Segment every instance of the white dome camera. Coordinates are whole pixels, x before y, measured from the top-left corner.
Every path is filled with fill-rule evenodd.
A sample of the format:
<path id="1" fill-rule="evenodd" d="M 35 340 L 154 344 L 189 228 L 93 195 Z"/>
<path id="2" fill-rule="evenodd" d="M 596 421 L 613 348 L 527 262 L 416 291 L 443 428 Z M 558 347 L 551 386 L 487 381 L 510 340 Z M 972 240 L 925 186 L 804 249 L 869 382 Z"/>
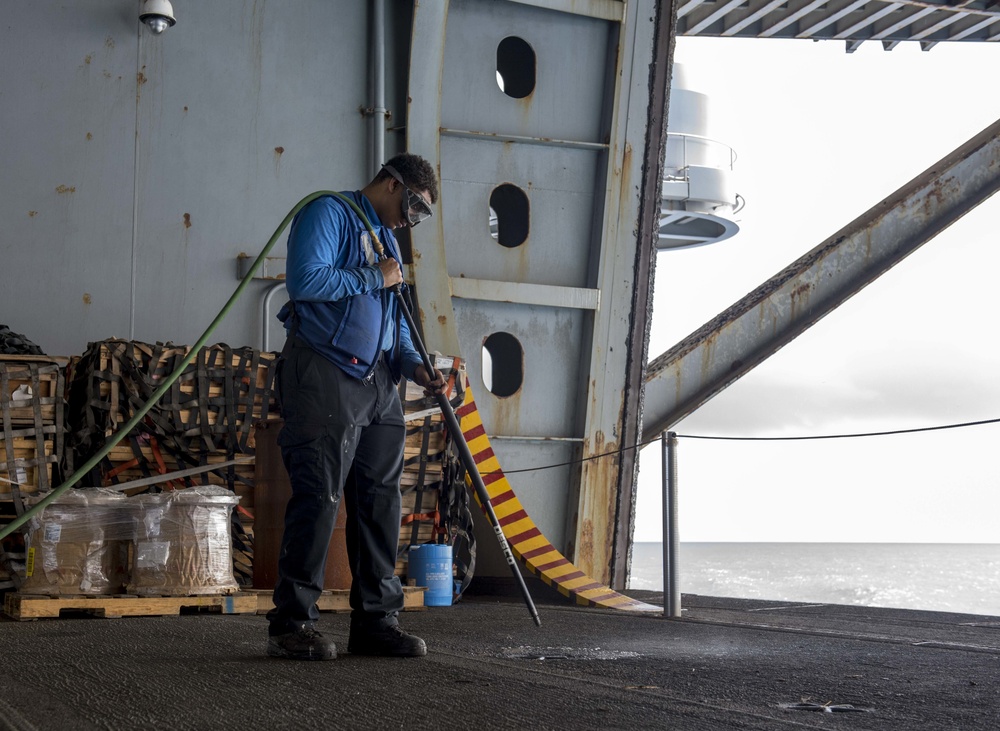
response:
<path id="1" fill-rule="evenodd" d="M 146 24 L 154 34 L 159 34 L 176 23 L 171 3 L 167 0 L 143 0 L 139 17 L 140 21 Z"/>

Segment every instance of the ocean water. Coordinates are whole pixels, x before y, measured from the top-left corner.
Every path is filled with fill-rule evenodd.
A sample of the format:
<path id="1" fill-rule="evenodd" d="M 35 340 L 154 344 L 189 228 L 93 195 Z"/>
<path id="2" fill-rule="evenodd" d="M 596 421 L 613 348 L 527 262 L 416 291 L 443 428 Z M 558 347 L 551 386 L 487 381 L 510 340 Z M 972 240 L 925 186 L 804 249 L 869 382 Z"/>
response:
<path id="1" fill-rule="evenodd" d="M 681 543 L 678 552 L 678 582 L 682 594 L 932 610 L 1000 616 L 1000 544 L 778 543 Z M 634 543 L 629 587 L 635 589 L 662 591 L 662 543 Z"/>

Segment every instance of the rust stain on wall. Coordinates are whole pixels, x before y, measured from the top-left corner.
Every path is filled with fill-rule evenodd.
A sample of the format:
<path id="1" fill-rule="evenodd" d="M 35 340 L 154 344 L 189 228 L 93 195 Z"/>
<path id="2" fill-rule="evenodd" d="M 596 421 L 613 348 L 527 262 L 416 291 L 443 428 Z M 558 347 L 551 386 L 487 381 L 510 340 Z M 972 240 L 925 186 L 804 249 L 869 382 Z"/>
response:
<path id="1" fill-rule="evenodd" d="M 86 140 L 88 140 L 89 141 L 93 139 L 93 137 L 92 133 L 88 132 L 86 134 Z"/>
<path id="2" fill-rule="evenodd" d="M 496 399 L 493 411 L 493 428 L 497 433 L 515 434 L 520 433 L 520 416 L 522 412 L 522 401 L 521 396 L 524 391 L 520 390 L 511 396 Z"/>
<path id="3" fill-rule="evenodd" d="M 585 518 L 582 522 L 582 526 L 579 534 L 580 538 L 575 557 L 575 562 L 578 567 L 588 566 L 592 566 L 594 556 L 593 525 L 590 519 Z"/>
<path id="4" fill-rule="evenodd" d="M 183 214 L 184 224 L 185 228 L 190 228 L 191 226 L 191 218 L 189 213 L 185 213 Z"/>
<path id="5" fill-rule="evenodd" d="M 92 59 L 92 54 L 87 54 L 84 59 L 84 63 L 85 65 L 89 65 L 91 63 Z"/>
<path id="6" fill-rule="evenodd" d="M 74 193 L 76 190 L 75 186 L 60 185 L 55 189 L 58 194 Z"/>
<path id="7" fill-rule="evenodd" d="M 610 552 L 614 531 L 614 509 L 616 494 L 617 474 L 619 469 L 618 440 L 607 439 L 603 431 L 597 431 L 594 436 L 592 448 L 586 439 L 583 452 L 584 457 L 597 457 L 588 461 L 584 474 L 585 481 L 581 486 L 581 505 L 579 539 L 575 563 L 584 571 L 599 581 L 607 582 L 610 577 Z"/>
<path id="8" fill-rule="evenodd" d="M 92 298 L 90 294 L 85 292 L 83 295 L 82 300 L 85 305 L 89 305 L 92 304 Z"/>
<path id="9" fill-rule="evenodd" d="M 626 143 L 624 149 L 620 166 L 614 172 L 620 192 L 620 204 L 622 210 L 628 210 L 632 193 L 627 184 L 631 178 L 631 169 L 633 152 L 631 144 Z"/>
<path id="10" fill-rule="evenodd" d="M 809 296 L 811 293 L 812 285 L 808 283 L 802 283 L 791 292 L 790 299 L 791 315 L 793 319 L 797 319 L 804 310 L 808 310 L 809 304 Z"/>
<path id="11" fill-rule="evenodd" d="M 948 178 L 943 180 L 939 179 L 934 181 L 932 185 L 923 198 L 920 211 L 926 220 L 935 216 L 936 212 L 942 208 L 947 204 L 949 197 L 949 193 L 948 189 L 954 178 Z"/>
<path id="12" fill-rule="evenodd" d="M 140 100 L 141 96 L 141 87 L 146 83 L 147 79 L 142 70 L 136 74 L 137 85 L 136 83 L 136 98 L 137 104 Z M 142 68 L 143 70 L 147 67 L 144 64 Z"/>

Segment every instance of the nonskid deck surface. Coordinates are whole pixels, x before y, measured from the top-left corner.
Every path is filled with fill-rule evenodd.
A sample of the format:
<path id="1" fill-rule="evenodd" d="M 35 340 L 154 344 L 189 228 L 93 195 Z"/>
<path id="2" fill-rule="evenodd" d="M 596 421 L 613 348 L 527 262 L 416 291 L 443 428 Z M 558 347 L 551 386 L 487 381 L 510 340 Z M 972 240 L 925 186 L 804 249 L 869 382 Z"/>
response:
<path id="1" fill-rule="evenodd" d="M 532 580 L 543 625 L 536 629 L 520 600 L 470 596 L 457 605 L 401 614 L 404 628 L 427 639 L 429 655 L 415 660 L 354 657 L 346 653 L 348 616 L 323 613 L 319 628 L 335 639 L 342 655 L 334 662 L 287 662 L 265 656 L 266 619 L 258 615 L 214 614 L 106 619 L 84 616 L 21 622 L 0 620 L 0 653 L 5 671 L 0 682 L 0 729 L 128 728 L 355 729 L 377 728 L 576 729 L 606 728 L 737 729 L 824 728 L 879 729 L 996 729 L 1000 724 L 1000 617 L 685 596 L 683 619 L 575 606 Z M 657 593 L 628 592 L 651 604 L 661 601 Z"/>

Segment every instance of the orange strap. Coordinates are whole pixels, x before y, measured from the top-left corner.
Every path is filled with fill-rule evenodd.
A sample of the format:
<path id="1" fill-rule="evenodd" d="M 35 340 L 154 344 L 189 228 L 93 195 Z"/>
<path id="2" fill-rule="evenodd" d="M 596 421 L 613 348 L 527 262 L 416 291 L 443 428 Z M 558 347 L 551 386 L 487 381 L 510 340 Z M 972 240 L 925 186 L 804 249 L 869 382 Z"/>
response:
<path id="1" fill-rule="evenodd" d="M 139 465 L 139 461 L 136 457 L 131 460 L 120 464 L 112 469 L 106 474 L 105 479 L 106 486 L 111 486 L 111 479 L 115 477 L 120 473 L 126 470 Z"/>
<path id="2" fill-rule="evenodd" d="M 431 513 L 410 514 L 402 517 L 400 525 L 403 526 L 418 520 L 423 521 L 432 521 L 435 527 L 439 525 L 440 521 L 440 515 L 439 511 L 435 511 Z"/>
<path id="3" fill-rule="evenodd" d="M 160 474 L 165 474 L 168 472 L 155 436 L 151 434 L 148 441 L 157 467 L 157 472 Z M 173 480 L 165 482 L 165 487 L 170 490 L 175 490 L 176 486 Z"/>

